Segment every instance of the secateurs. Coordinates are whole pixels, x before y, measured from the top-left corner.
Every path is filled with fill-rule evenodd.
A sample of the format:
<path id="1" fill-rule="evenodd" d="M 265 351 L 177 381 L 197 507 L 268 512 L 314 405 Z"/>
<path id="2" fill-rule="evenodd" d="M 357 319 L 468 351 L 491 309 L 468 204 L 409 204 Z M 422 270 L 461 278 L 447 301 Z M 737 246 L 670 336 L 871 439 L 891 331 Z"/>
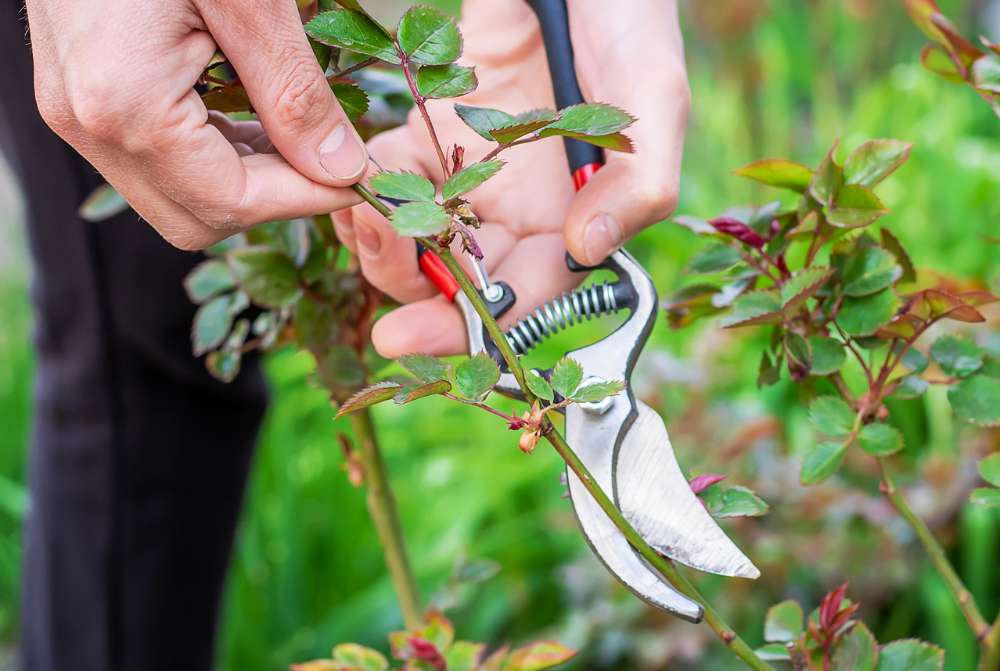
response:
<path id="1" fill-rule="evenodd" d="M 628 310 L 630 315 L 620 327 L 602 340 L 566 353 L 581 364 L 586 378 L 625 381 L 625 392 L 592 404 L 570 404 L 565 411 L 565 438 L 599 484 L 638 532 L 655 550 L 687 566 L 721 575 L 756 578 L 760 572 L 720 528 L 690 488 L 676 460 L 663 420 L 634 395 L 630 382 L 633 369 L 655 323 L 658 297 L 651 278 L 630 254 L 619 250 L 594 269 L 580 266 L 567 256 L 569 270 L 582 273 L 601 268 L 614 272 L 617 280 L 568 292 L 533 311 L 506 332 L 509 344 L 520 355 L 551 335 L 582 320 Z M 609 570 L 633 592 L 653 605 L 696 623 L 702 618 L 702 608 L 674 588 L 637 553 L 573 473 L 567 469 L 569 492 L 579 523 L 590 546 Z M 556 100 L 560 108 L 583 102 L 576 79 L 564 0 L 529 0 L 541 24 Z M 440 260 L 428 250 L 421 250 L 420 267 L 459 308 L 465 318 L 470 354 L 486 351 L 500 360 L 481 320 Z M 601 149 L 567 138 L 564 143 L 576 187 L 580 189 L 602 164 Z M 492 283 L 478 264 L 476 268 L 480 290 L 495 317 L 505 313 L 517 301 L 512 289 L 504 283 Z M 518 399 L 523 396 L 512 374 L 504 372 L 495 389 Z"/>

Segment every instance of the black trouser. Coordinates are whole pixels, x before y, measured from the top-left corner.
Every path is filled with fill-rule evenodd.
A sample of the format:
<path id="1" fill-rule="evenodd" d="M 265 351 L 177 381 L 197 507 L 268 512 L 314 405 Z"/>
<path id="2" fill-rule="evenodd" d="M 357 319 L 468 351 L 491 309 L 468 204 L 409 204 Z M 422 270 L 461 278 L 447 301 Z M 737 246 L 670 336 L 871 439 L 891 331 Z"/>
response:
<path id="1" fill-rule="evenodd" d="M 188 334 L 194 310 L 183 293 L 181 279 L 200 258 L 171 248 L 131 212 L 100 223 L 85 223 L 75 214 L 82 199 L 102 181 L 94 169 L 46 128 L 36 110 L 32 89 L 30 56 L 19 11 L 24 0 L 0 0 L 0 148 L 23 186 L 34 275 L 31 298 L 35 309 L 37 364 L 33 437 L 29 462 L 30 510 L 25 536 L 21 654 L 25 671 L 198 671 L 211 668 L 218 605 L 253 445 L 266 400 L 261 373 L 251 360 L 233 385 L 214 382 L 191 354 Z"/>

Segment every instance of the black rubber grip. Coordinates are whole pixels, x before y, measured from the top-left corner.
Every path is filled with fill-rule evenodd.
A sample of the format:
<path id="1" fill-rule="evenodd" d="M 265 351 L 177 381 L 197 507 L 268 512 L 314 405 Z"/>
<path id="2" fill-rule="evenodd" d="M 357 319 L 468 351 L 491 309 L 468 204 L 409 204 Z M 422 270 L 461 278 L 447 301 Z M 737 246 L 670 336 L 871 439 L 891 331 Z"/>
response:
<path id="1" fill-rule="evenodd" d="M 568 16 L 565 0 L 526 0 L 538 17 L 547 56 L 557 107 L 562 108 L 584 102 L 578 83 L 574 64 L 573 49 L 569 31 Z M 586 165 L 603 163 L 603 154 L 601 149 L 593 145 L 569 138 L 564 138 L 565 147 L 571 174 Z"/>

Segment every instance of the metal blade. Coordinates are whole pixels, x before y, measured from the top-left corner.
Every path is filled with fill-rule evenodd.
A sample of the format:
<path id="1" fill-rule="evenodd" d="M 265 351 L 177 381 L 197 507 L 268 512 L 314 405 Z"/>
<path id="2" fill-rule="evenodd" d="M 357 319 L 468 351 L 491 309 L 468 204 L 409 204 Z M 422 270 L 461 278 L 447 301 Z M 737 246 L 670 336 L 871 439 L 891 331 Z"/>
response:
<path id="1" fill-rule="evenodd" d="M 700 622 L 703 611 L 698 604 L 675 590 L 653 569 L 642 559 L 612 522 L 573 472 L 566 469 L 570 496 L 575 512 L 588 543 L 607 568 L 632 592 L 655 607 L 671 612 L 691 622 Z M 612 496 L 612 470 L 614 447 L 622 422 L 609 422 L 606 417 L 587 413 L 577 405 L 567 407 L 566 422 L 567 440 L 590 471 L 595 481 L 608 495 Z M 619 403 L 623 412 L 628 413 L 627 403 Z"/>
<path id="2" fill-rule="evenodd" d="M 717 574 L 755 579 L 761 573 L 724 532 L 692 491 L 677 463 L 664 422 L 658 414 L 641 401 L 637 401 L 638 417 L 629 429 L 616 455 L 614 482 L 615 500 L 626 518 L 650 545 L 663 554 L 690 567 Z"/>

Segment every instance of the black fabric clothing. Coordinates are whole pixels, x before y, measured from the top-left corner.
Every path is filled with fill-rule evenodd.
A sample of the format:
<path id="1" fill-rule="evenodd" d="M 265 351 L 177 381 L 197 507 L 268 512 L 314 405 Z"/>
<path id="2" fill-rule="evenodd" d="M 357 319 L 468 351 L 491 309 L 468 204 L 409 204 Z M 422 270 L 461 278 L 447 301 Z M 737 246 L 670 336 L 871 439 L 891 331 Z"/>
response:
<path id="1" fill-rule="evenodd" d="M 33 99 L 30 52 L 26 44 L 21 0 L 0 0 L 0 149 L 18 176 L 25 198 L 28 235 L 34 271 L 32 287 L 37 358 L 33 436 L 29 456 L 30 510 L 26 528 L 20 654 L 23 671 L 201 671 L 211 668 L 218 605 L 255 437 L 265 408 L 266 394 L 261 371 L 251 358 L 234 384 L 214 382 L 190 351 L 189 330 L 194 310 L 182 291 L 182 279 L 201 257 L 173 249 L 131 211 L 99 224 L 83 222 L 76 214 L 79 203 L 102 181 L 97 172 L 43 124 Z"/>

